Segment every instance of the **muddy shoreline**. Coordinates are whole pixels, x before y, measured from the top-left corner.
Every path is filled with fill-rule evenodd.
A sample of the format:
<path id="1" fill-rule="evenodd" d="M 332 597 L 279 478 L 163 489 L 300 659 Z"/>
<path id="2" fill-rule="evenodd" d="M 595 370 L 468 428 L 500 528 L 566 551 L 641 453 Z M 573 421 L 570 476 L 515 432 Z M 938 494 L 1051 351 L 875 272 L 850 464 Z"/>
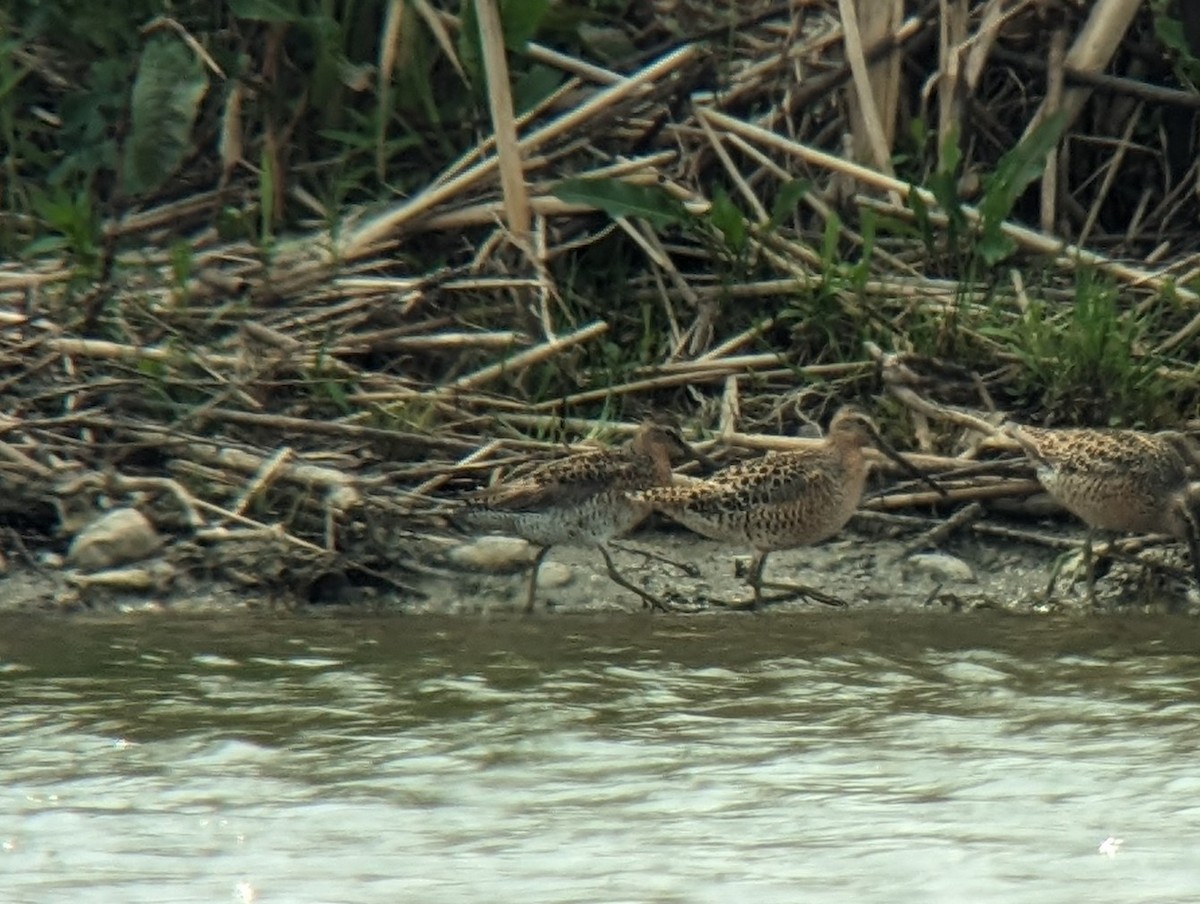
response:
<path id="1" fill-rule="evenodd" d="M 1150 557 L 1169 566 L 1163 573 L 1126 560 L 1106 562 L 1098 569 L 1098 608 L 1088 604 L 1078 556 L 1029 543 L 967 535 L 948 541 L 941 549 L 911 552 L 913 533 L 885 529 L 859 516 L 839 537 L 818 546 L 771 553 L 766 578 L 808 585 L 849 601 L 844 611 L 802 599 L 772 604 L 768 612 L 940 611 L 963 612 L 982 610 L 1032 614 L 1119 611 L 1200 614 L 1200 593 L 1171 570 L 1187 564 L 1185 554 L 1176 544 L 1153 548 Z M 107 582 L 65 567 L 51 554 L 35 565 L 10 560 L 0 586 L 0 612 L 177 612 L 219 615 L 224 612 L 303 608 L 390 613 L 478 616 L 523 612 L 529 562 L 536 551 L 520 540 L 492 538 L 444 538 L 430 545 L 421 570 L 402 577 L 417 594 L 349 582 L 313 589 L 309 599 L 287 590 L 242 585 L 171 567 L 172 546 L 166 545 L 159 556 L 126 568 L 143 580 Z M 663 524 L 624 539 L 613 557 L 626 578 L 671 602 L 680 613 L 737 613 L 719 602 L 745 599 L 749 592 L 742 577 L 749 554 Z M 580 613 L 647 614 L 639 598 L 609 581 L 601 558 L 594 550 L 556 547 L 542 566 L 535 616 Z M 1083 531 L 1070 522 L 1056 522 L 1047 528 L 1062 537 L 1082 541 Z M 690 575 L 662 562 L 635 554 L 640 549 L 692 566 Z M 1045 592 L 1056 564 L 1063 568 L 1053 596 Z"/>

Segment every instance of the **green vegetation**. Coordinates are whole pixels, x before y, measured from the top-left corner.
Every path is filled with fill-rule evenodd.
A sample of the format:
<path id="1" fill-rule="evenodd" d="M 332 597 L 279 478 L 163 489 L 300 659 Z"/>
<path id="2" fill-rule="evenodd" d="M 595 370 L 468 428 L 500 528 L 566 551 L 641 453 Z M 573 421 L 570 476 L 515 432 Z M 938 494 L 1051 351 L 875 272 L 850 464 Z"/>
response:
<path id="1" fill-rule="evenodd" d="M 486 124 L 477 32 L 467 27 L 454 42 L 441 14 L 424 4 L 393 4 L 380 0 L 232 0 L 227 4 L 183 3 L 177 8 L 152 0 L 100 7 L 74 0 L 19 0 L 0 14 L 0 134 L 3 138 L 4 211 L 0 256 L 46 253 L 45 233 L 72 239 L 81 226 L 137 202 L 143 204 L 226 183 L 242 221 L 264 239 L 277 229 L 294 229 L 310 211 L 294 199 L 299 191 L 319 200 L 328 211 L 419 190 L 450 160 L 474 146 Z M 537 30 L 561 34 L 601 15 L 554 16 L 544 0 L 512 0 L 501 5 L 520 111 L 531 108 L 559 86 L 562 76 L 523 57 L 524 45 Z M 89 202 L 76 221 L 66 225 L 42 212 L 64 197 Z M 392 27 L 396 45 L 385 54 L 378 40 L 384 27 Z M 260 217 L 244 217 L 250 207 L 261 211 Z"/>
<path id="2" fill-rule="evenodd" d="M 1151 331 L 1146 321 L 1120 308 L 1117 287 L 1081 269 L 1071 304 L 1055 312 L 1042 302 L 1034 302 L 1021 315 L 1015 327 L 1012 344 L 1020 361 L 1018 388 L 1028 405 L 1042 407 L 1055 419 L 1081 416 L 1090 424 L 1144 426 L 1168 422 L 1179 390 L 1159 374 L 1168 362 L 1145 350 Z"/>
<path id="3" fill-rule="evenodd" d="M 314 323 L 297 334 L 314 358 L 288 389 L 330 416 L 352 416 L 365 371 L 391 366 L 379 350 L 360 351 L 345 331 L 371 318 L 320 321 L 311 306 L 354 302 L 332 280 L 343 272 L 418 281 L 428 295 L 478 276 L 542 286 L 455 289 L 453 304 L 399 302 L 383 295 L 370 315 L 377 330 L 514 331 L 528 345 L 599 320 L 608 325 L 604 336 L 486 380 L 488 391 L 587 417 L 634 417 L 642 406 L 690 406 L 721 387 L 668 381 L 626 395 L 621 387 L 651 378 L 665 360 L 688 360 L 745 332 L 738 354 L 775 354 L 778 366 L 745 372 L 748 417 L 761 419 L 812 366 L 864 362 L 864 342 L 987 374 L 994 400 L 1048 421 L 1156 425 L 1175 422 L 1197 406 L 1190 333 L 1168 350 L 1162 341 L 1191 321 L 1190 287 L 1163 283 L 1127 296 L 1124 283 L 1089 262 L 1067 269 L 1014 238 L 1010 223 L 1037 219 L 1035 191 L 1050 155 L 1081 128 L 1061 114 L 1042 116 L 1023 141 L 1028 106 L 983 136 L 969 117 L 937 146 L 928 112 L 897 121 L 904 139 L 892 162 L 909 186 L 890 207 L 830 189 L 830 174 L 741 136 L 737 145 L 697 119 L 696 110 L 741 90 L 740 111 L 786 131 L 770 114 L 795 88 L 785 67 L 769 70 L 747 91 L 744 34 L 775 14 L 748 7 L 701 14 L 688 7 L 650 19 L 618 0 L 556 5 L 543 0 L 499 2 L 513 103 L 525 137 L 602 94 L 612 83 L 586 69 L 629 75 L 693 39 L 703 48 L 695 61 L 529 152 L 526 187 L 539 197 L 601 212 L 546 219 L 541 225 L 552 244 L 535 265 L 495 230 L 505 203 L 493 171 L 411 218 L 365 251 L 352 245 L 362 219 L 393 209 L 489 157 L 492 129 L 478 16 L 472 0 L 445 11 L 419 0 L 231 0 L 227 5 L 138 1 L 102 10 L 75 0 L 19 0 L 0 15 L 1 255 L 31 269 L 59 266 L 67 273 L 39 296 L 67 331 L 133 345 L 168 341 L 186 352 L 226 342 L 244 318 L 263 317 L 285 300 Z M 437 386 L 496 363 L 495 347 L 466 345 L 449 352 L 404 353 L 404 373 Z M 1155 3 L 1143 23 L 1164 45 L 1163 70 L 1188 84 L 1197 64 L 1169 4 Z M 371 410 L 375 422 L 431 430 L 446 411 L 412 399 Z M 805 140 L 829 142 L 838 113 L 812 100 Z M 228 388 L 192 384 L 182 396 L 156 367 L 154 395 L 226 399 Z M 429 218 L 488 203 L 497 205 L 456 227 L 422 227 Z M 1127 198 L 1119 180 L 1093 202 L 1102 219 Z M 831 395 L 879 391 L 868 377 L 829 382 Z M 591 174 L 643 154 L 660 162 L 616 176 Z M 138 214 L 165 211 L 150 227 L 129 226 Z M 1101 181 L 1091 176 L 1073 182 L 1075 197 Z"/>

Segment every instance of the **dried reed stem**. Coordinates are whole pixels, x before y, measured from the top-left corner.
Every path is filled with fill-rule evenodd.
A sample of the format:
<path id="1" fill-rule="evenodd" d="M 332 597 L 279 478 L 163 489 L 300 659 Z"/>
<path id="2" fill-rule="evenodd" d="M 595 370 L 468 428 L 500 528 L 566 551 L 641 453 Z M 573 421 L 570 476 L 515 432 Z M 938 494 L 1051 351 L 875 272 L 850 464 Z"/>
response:
<path id="1" fill-rule="evenodd" d="M 832 155 L 783 138 L 771 132 L 711 109 L 700 109 L 699 114 L 719 126 L 831 171 L 848 175 L 867 185 L 898 194 L 902 199 L 915 190 L 929 207 L 937 208 L 937 201 L 933 194 Z M 1074 271 L 1080 264 L 1094 267 L 1123 282 L 1133 285 L 1146 285 L 1161 290 L 1167 287 L 1168 281 L 1164 276 L 1113 260 L 1070 244 L 1058 238 L 1007 221 L 1001 227 L 1003 232 L 1027 250 L 1050 255 L 1058 266 Z M 1200 301 L 1200 294 L 1172 284 L 1171 289 L 1184 300 L 1194 303 Z M 978 223 L 981 217 L 977 208 L 963 205 L 961 210 L 970 221 Z"/>
<path id="2" fill-rule="evenodd" d="M 494 172 L 499 164 L 495 157 L 480 162 L 449 181 L 435 185 L 408 201 L 367 220 L 348 232 L 337 245 L 337 257 L 346 261 L 366 254 L 378 243 L 444 202 L 459 195 Z M 649 65 L 629 78 L 601 91 L 575 109 L 528 134 L 517 143 L 522 154 L 530 153 L 549 141 L 580 126 L 584 122 L 639 91 L 646 89 L 692 59 L 697 51 L 692 45 L 685 45 Z"/>
<path id="3" fill-rule="evenodd" d="M 434 395 L 443 395 L 474 388 L 491 381 L 506 372 L 515 372 L 556 355 L 568 347 L 588 341 L 606 332 L 609 324 L 602 321 L 596 321 L 566 336 L 554 338 L 504 361 L 486 367 L 453 381 L 445 387 L 434 391 Z"/>
<path id="4" fill-rule="evenodd" d="M 496 0 L 476 0 L 474 5 L 479 25 L 488 97 L 495 138 L 497 159 L 508 227 L 516 244 L 523 248 L 527 247 L 531 228 L 531 216 L 515 120 L 502 26 Z"/>

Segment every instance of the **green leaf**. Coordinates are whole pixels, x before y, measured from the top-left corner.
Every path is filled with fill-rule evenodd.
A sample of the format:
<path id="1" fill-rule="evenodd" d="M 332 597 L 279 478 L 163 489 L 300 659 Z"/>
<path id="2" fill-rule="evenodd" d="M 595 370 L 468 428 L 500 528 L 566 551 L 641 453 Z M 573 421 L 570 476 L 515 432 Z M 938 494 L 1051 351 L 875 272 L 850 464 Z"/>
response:
<path id="1" fill-rule="evenodd" d="M 259 237 L 264 246 L 269 246 L 272 239 L 272 230 L 276 215 L 275 178 L 273 158 L 264 144 L 260 157 L 259 191 L 260 197 L 260 228 Z"/>
<path id="2" fill-rule="evenodd" d="M 771 229 L 776 229 L 794 212 L 804 195 L 809 191 L 811 184 L 807 179 L 793 179 L 783 184 L 776 195 L 772 206 L 769 224 Z"/>
<path id="3" fill-rule="evenodd" d="M 1177 75 L 1181 81 L 1195 85 L 1200 79 L 1200 62 L 1193 51 L 1184 31 L 1182 21 L 1169 15 L 1172 4 L 1164 2 L 1157 2 L 1152 4 L 1154 15 L 1154 29 L 1158 38 L 1169 51 L 1168 56 Z"/>
<path id="4" fill-rule="evenodd" d="M 823 232 L 821 252 L 821 262 L 826 273 L 832 272 L 837 260 L 837 254 L 842 222 L 836 213 L 830 212 L 830 216 L 826 219 Z"/>
<path id="5" fill-rule="evenodd" d="M 876 238 L 878 218 L 875 212 L 870 208 L 862 208 L 860 212 L 859 231 L 862 241 L 859 258 L 852 268 L 851 273 L 852 282 L 857 290 L 862 291 L 867 283 L 870 273 Z"/>
<path id="6" fill-rule="evenodd" d="M 1186 53 L 1189 49 L 1183 32 L 1182 23 L 1175 19 L 1160 15 L 1155 18 L 1154 27 L 1156 34 L 1162 43 L 1170 49 L 1180 53 Z"/>
<path id="7" fill-rule="evenodd" d="M 928 124 L 922 116 L 915 116 L 908 122 L 908 138 L 911 143 L 913 156 L 918 160 L 923 160 L 925 156 L 925 151 L 930 139 Z"/>
<path id="8" fill-rule="evenodd" d="M 961 200 L 958 194 L 957 180 L 952 172 L 940 170 L 931 175 L 927 181 L 927 189 L 934 197 L 938 205 L 951 219 L 953 223 L 959 223 L 963 221 Z"/>
<path id="9" fill-rule="evenodd" d="M 327 399 L 344 414 L 351 414 L 354 408 L 349 402 L 346 390 L 341 382 L 331 379 L 321 379 L 317 384 L 324 392 Z"/>
<path id="10" fill-rule="evenodd" d="M 944 172 L 952 175 L 957 172 L 961 159 L 962 154 L 959 142 L 959 131 L 957 127 L 951 127 L 947 132 L 940 148 L 940 156 L 941 160 L 939 168 Z"/>
<path id="11" fill-rule="evenodd" d="M 660 186 L 641 186 L 615 179 L 602 178 L 594 179 L 572 178 L 559 183 L 552 191 L 554 196 L 567 203 L 587 204 L 604 211 L 613 217 L 624 216 L 642 217 L 658 227 L 691 223 L 694 219 L 681 202 Z"/>
<path id="12" fill-rule="evenodd" d="M 1004 260 L 1016 250 L 1016 243 L 998 228 L 994 230 L 987 230 L 980 238 L 977 246 L 979 254 L 988 265 L 994 265 Z"/>
<path id="13" fill-rule="evenodd" d="M 605 63 L 614 64 L 632 59 L 638 54 L 637 47 L 624 30 L 614 25 L 599 25 L 584 21 L 576 26 L 576 33 L 585 48 Z"/>
<path id="14" fill-rule="evenodd" d="M 927 204 L 916 186 L 910 185 L 906 198 L 906 204 L 913 213 L 915 223 L 928 253 L 932 253 L 935 246 L 935 240 Z"/>
<path id="15" fill-rule="evenodd" d="M 538 64 L 533 66 L 516 81 L 512 89 L 514 105 L 517 114 L 525 113 L 544 100 L 562 84 L 563 77 L 560 71 Z"/>
<path id="16" fill-rule="evenodd" d="M 473 76 L 478 76 L 481 67 L 482 53 L 478 19 L 474 0 L 461 0 L 459 11 L 460 27 L 458 31 L 457 46 L 458 56 L 468 73 Z"/>
<path id="17" fill-rule="evenodd" d="M 986 223 L 990 221 L 997 222 L 1006 219 L 1017 200 L 1029 184 L 1041 176 L 1044 168 L 1046 157 L 1058 142 L 1066 121 L 1064 113 L 1060 112 L 1048 117 L 1033 130 L 1028 137 L 1001 157 L 994 172 L 983 178 L 983 188 L 984 198 L 980 205 L 980 213 Z"/>
<path id="18" fill-rule="evenodd" d="M 143 50 L 132 92 L 130 132 L 124 150 L 124 190 L 131 195 L 150 193 L 160 187 L 178 168 L 191 149 L 190 135 L 200 104 L 209 85 L 202 65 L 190 48 L 173 36 L 160 35 L 151 39 Z"/>
<path id="19" fill-rule="evenodd" d="M 506 46 L 511 50 L 523 52 L 526 46 L 536 33 L 550 7 L 550 0 L 500 0 L 499 9 Z"/>
<path id="20" fill-rule="evenodd" d="M 1002 233 L 1002 227 L 1019 197 L 1031 183 L 1042 175 L 1047 156 L 1059 140 L 1066 121 L 1064 114 L 1060 112 L 1047 118 L 1034 129 L 1026 139 L 1010 150 L 1000 159 L 995 170 L 983 180 L 983 199 L 979 207 L 981 221 L 979 251 L 988 264 L 993 265 L 1003 260 L 1015 250 L 1015 243 Z"/>
<path id="21" fill-rule="evenodd" d="M 506 48 L 523 54 L 529 41 L 533 38 L 550 8 L 549 0 L 499 0 L 499 12 Z M 482 70 L 482 46 L 475 0 L 462 0 L 460 7 L 460 25 L 457 46 L 459 58 L 468 74 L 477 80 Z"/>
<path id="22" fill-rule="evenodd" d="M 295 0 L 239 0 L 228 0 L 228 7 L 235 17 L 248 20 L 278 23 L 294 23 L 304 18 L 297 6 Z"/>
<path id="23" fill-rule="evenodd" d="M 31 241 L 22 251 L 22 257 L 28 259 L 50 254 L 57 254 L 63 252 L 67 247 L 67 241 L 60 235 L 47 235 Z"/>
<path id="24" fill-rule="evenodd" d="M 136 368 L 140 375 L 157 379 L 162 379 L 166 377 L 168 370 L 168 366 L 166 362 L 160 359 L 140 358 L 137 363 Z"/>
<path id="25" fill-rule="evenodd" d="M 178 287 L 185 286 L 193 273 L 194 261 L 191 244 L 184 241 L 177 241 L 170 247 L 169 256 L 174 284 Z"/>
<path id="26" fill-rule="evenodd" d="M 735 254 L 740 254 L 745 249 L 748 231 L 745 218 L 726 192 L 719 187 L 714 191 L 709 217 L 712 223 L 722 234 L 726 244 Z"/>

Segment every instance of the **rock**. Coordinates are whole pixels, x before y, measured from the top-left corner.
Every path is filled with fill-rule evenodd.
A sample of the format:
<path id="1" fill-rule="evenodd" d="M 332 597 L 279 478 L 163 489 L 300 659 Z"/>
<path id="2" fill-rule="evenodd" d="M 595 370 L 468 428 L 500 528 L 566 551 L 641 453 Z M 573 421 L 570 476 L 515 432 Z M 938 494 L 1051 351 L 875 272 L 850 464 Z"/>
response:
<path id="1" fill-rule="evenodd" d="M 1011 680 L 1011 676 L 1005 671 L 984 664 L 967 661 L 956 661 L 947 665 L 942 671 L 943 675 L 955 685 L 969 684 L 1002 686 Z"/>
<path id="2" fill-rule="evenodd" d="M 101 571 L 91 574 L 76 574 L 69 577 L 70 583 L 82 589 L 93 587 L 102 587 L 115 590 L 142 591 L 150 590 L 162 593 L 168 589 L 176 576 L 175 569 L 168 563 L 160 561 L 146 566 L 125 567 Z"/>
<path id="3" fill-rule="evenodd" d="M 467 569 L 498 573 L 516 571 L 530 564 L 536 555 L 534 548 L 528 541 L 519 538 L 500 536 L 484 536 L 451 549 L 447 553 L 448 560 L 454 564 Z"/>
<path id="4" fill-rule="evenodd" d="M 904 563 L 903 570 L 909 573 L 915 572 L 922 573 L 938 581 L 969 583 L 974 583 L 977 579 L 970 565 L 961 559 L 947 554 L 939 553 L 923 553 L 910 556 Z"/>
<path id="5" fill-rule="evenodd" d="M 97 571 L 142 560 L 158 551 L 163 541 L 149 521 L 136 509 L 122 508 L 112 510 L 94 521 L 77 535 L 69 547 L 66 558 L 66 564 L 83 571 Z"/>
<path id="6" fill-rule="evenodd" d="M 538 589 L 553 589 L 562 587 L 572 582 L 574 575 L 574 569 L 566 563 L 547 561 L 542 564 L 538 574 L 537 585 Z"/>

